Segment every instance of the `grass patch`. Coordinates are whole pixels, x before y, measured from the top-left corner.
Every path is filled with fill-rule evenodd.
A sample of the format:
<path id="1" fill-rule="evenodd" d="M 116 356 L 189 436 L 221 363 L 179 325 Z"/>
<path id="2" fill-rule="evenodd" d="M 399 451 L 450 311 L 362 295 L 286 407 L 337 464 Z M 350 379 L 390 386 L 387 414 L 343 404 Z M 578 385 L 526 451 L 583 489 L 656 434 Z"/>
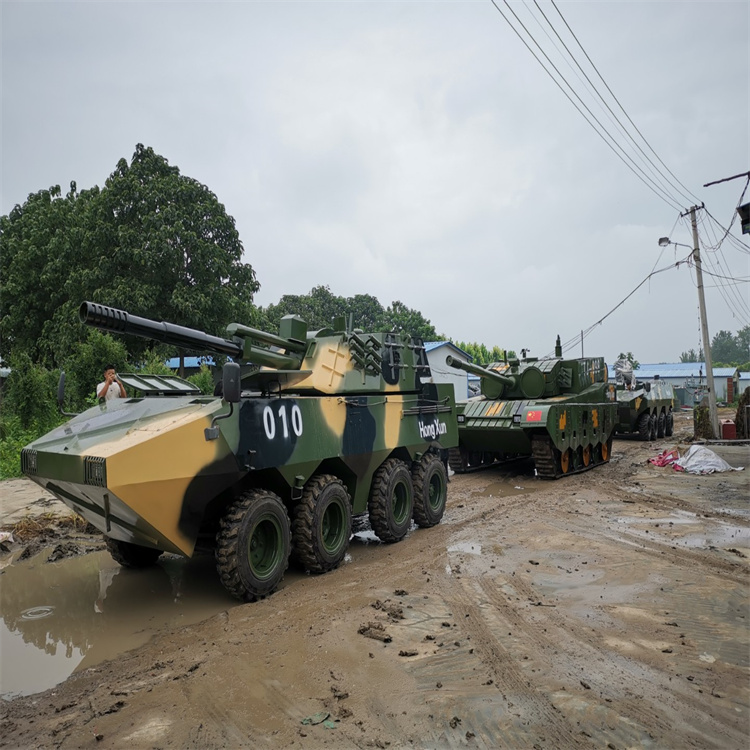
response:
<path id="1" fill-rule="evenodd" d="M 15 541 L 23 543 L 58 530 L 67 530 L 77 532 L 84 532 L 88 530 L 89 524 L 84 518 L 77 514 L 72 512 L 66 515 L 59 515 L 51 512 L 35 516 L 25 516 L 15 523 L 3 526 L 3 530 L 12 532 Z"/>

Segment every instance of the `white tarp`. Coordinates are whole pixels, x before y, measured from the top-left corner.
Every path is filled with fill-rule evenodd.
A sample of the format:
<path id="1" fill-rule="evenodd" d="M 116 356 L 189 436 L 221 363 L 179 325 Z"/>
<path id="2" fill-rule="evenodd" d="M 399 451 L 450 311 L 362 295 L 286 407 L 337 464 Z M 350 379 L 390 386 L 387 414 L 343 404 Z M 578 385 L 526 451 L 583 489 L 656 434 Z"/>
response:
<path id="1" fill-rule="evenodd" d="M 686 472 L 696 474 L 708 474 L 716 472 L 733 471 L 731 470 L 741 471 L 745 467 L 732 467 L 723 459 L 714 452 L 705 446 L 696 444 L 691 446 L 674 464 L 675 468 L 679 467 Z"/>

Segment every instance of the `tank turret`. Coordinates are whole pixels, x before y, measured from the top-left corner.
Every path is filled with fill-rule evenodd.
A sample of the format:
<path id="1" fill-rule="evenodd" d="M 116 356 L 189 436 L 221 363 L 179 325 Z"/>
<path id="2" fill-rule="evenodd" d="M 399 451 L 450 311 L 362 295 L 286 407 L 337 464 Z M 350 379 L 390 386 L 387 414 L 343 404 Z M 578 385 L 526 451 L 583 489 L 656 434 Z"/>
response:
<path id="1" fill-rule="evenodd" d="M 429 378 L 430 372 L 423 343 L 420 339 L 397 333 L 364 333 L 347 325 L 344 318 L 336 319 L 334 327 L 308 333 L 306 322 L 297 316 L 288 315 L 281 319 L 278 335 L 236 323 L 227 326 L 228 339 L 171 323 L 155 321 L 92 302 L 83 302 L 79 310 L 79 318 L 84 323 L 104 330 L 147 338 L 185 349 L 227 355 L 240 362 L 257 365 L 263 368 L 242 376 L 243 387 L 257 390 L 322 394 L 409 391 L 423 391 L 423 379 Z M 255 341 L 267 346 L 258 346 Z"/>

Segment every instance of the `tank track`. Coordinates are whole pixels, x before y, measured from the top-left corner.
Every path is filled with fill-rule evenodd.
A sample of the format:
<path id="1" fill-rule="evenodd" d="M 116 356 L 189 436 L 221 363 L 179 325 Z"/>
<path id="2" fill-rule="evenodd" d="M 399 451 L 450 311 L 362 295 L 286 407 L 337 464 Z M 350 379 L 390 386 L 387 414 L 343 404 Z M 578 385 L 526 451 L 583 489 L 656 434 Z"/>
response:
<path id="1" fill-rule="evenodd" d="M 457 473 L 465 473 L 468 469 L 461 451 L 458 447 L 455 448 L 450 448 L 448 460 L 449 465 L 452 470 Z"/>
<path id="2" fill-rule="evenodd" d="M 493 467 L 500 467 L 510 463 L 528 458 L 526 455 L 510 455 L 497 458 L 497 454 L 485 454 L 492 456 L 491 460 L 485 462 L 483 455 L 481 462 L 475 465 L 468 465 L 466 461 L 466 453 L 459 448 L 450 448 L 448 460 L 451 469 L 457 473 L 471 473 Z"/>
<path id="3" fill-rule="evenodd" d="M 560 470 L 555 449 L 550 438 L 548 437 L 539 436 L 532 439 L 532 457 L 534 461 L 535 468 L 538 476 L 544 478 L 555 479 L 585 472 L 609 462 L 609 458 L 597 462 L 591 461 L 588 466 L 581 466 L 577 468 L 570 466 L 569 470 L 564 473 Z"/>
<path id="4" fill-rule="evenodd" d="M 556 478 L 562 473 L 558 473 L 555 455 L 553 447 L 549 438 L 536 437 L 532 439 L 532 456 L 537 475 L 541 477 Z"/>

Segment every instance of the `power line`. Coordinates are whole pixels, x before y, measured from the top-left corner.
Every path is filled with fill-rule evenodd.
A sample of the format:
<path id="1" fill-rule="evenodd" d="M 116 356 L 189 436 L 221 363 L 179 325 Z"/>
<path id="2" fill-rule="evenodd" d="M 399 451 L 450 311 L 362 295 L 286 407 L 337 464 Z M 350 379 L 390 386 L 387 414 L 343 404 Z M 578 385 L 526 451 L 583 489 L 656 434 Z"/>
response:
<path id="1" fill-rule="evenodd" d="M 637 286 L 606 314 L 586 329 L 584 329 L 582 334 L 584 339 L 598 326 L 618 309 L 631 297 L 647 282 L 654 276 L 689 262 L 692 257 L 692 253 L 681 260 L 652 272 L 647 275 Z M 578 334 L 563 344 L 562 347 L 563 351 L 576 345 L 581 339 L 581 334 Z M 549 353 L 548 358 L 553 353 Z"/>
<path id="2" fill-rule="evenodd" d="M 645 137 L 640 131 L 606 82 L 596 66 L 561 13 L 554 0 L 550 0 L 553 6 L 569 31 L 606 88 L 625 116 L 643 141 L 662 165 L 681 187 L 698 202 L 699 200 L 671 171 L 658 155 Z"/>
<path id="3" fill-rule="evenodd" d="M 668 183 L 670 182 L 653 161 L 644 151 L 609 105 L 596 86 L 591 80 L 536 0 L 532 1 L 557 37 L 570 57 L 588 82 L 594 93 L 611 115 L 610 120 L 618 126 L 620 130 L 639 152 L 648 164 L 647 168 L 654 174 L 667 193 L 671 187 L 684 197 L 690 203 L 692 199 L 681 190 L 673 184 L 668 186 L 661 182 L 662 178 Z M 623 112 L 625 112 L 587 53 L 561 13 L 555 5 L 558 13 L 585 56 Z M 632 120 L 628 117 L 632 125 Z"/>
<path id="4" fill-rule="evenodd" d="M 512 14 L 558 75 L 591 116 L 612 141 L 612 144 L 593 124 L 541 60 L 497 4 L 495 0 L 491 0 L 494 7 L 545 71 L 566 97 L 597 134 L 621 161 L 653 192 L 673 209 L 680 210 L 679 202 L 666 193 L 659 195 L 661 188 L 647 182 L 652 179 L 637 171 L 615 149 L 615 145 L 627 158 L 632 160 L 621 147 L 584 102 L 550 59 L 510 6 L 507 0 L 503 0 Z"/>

